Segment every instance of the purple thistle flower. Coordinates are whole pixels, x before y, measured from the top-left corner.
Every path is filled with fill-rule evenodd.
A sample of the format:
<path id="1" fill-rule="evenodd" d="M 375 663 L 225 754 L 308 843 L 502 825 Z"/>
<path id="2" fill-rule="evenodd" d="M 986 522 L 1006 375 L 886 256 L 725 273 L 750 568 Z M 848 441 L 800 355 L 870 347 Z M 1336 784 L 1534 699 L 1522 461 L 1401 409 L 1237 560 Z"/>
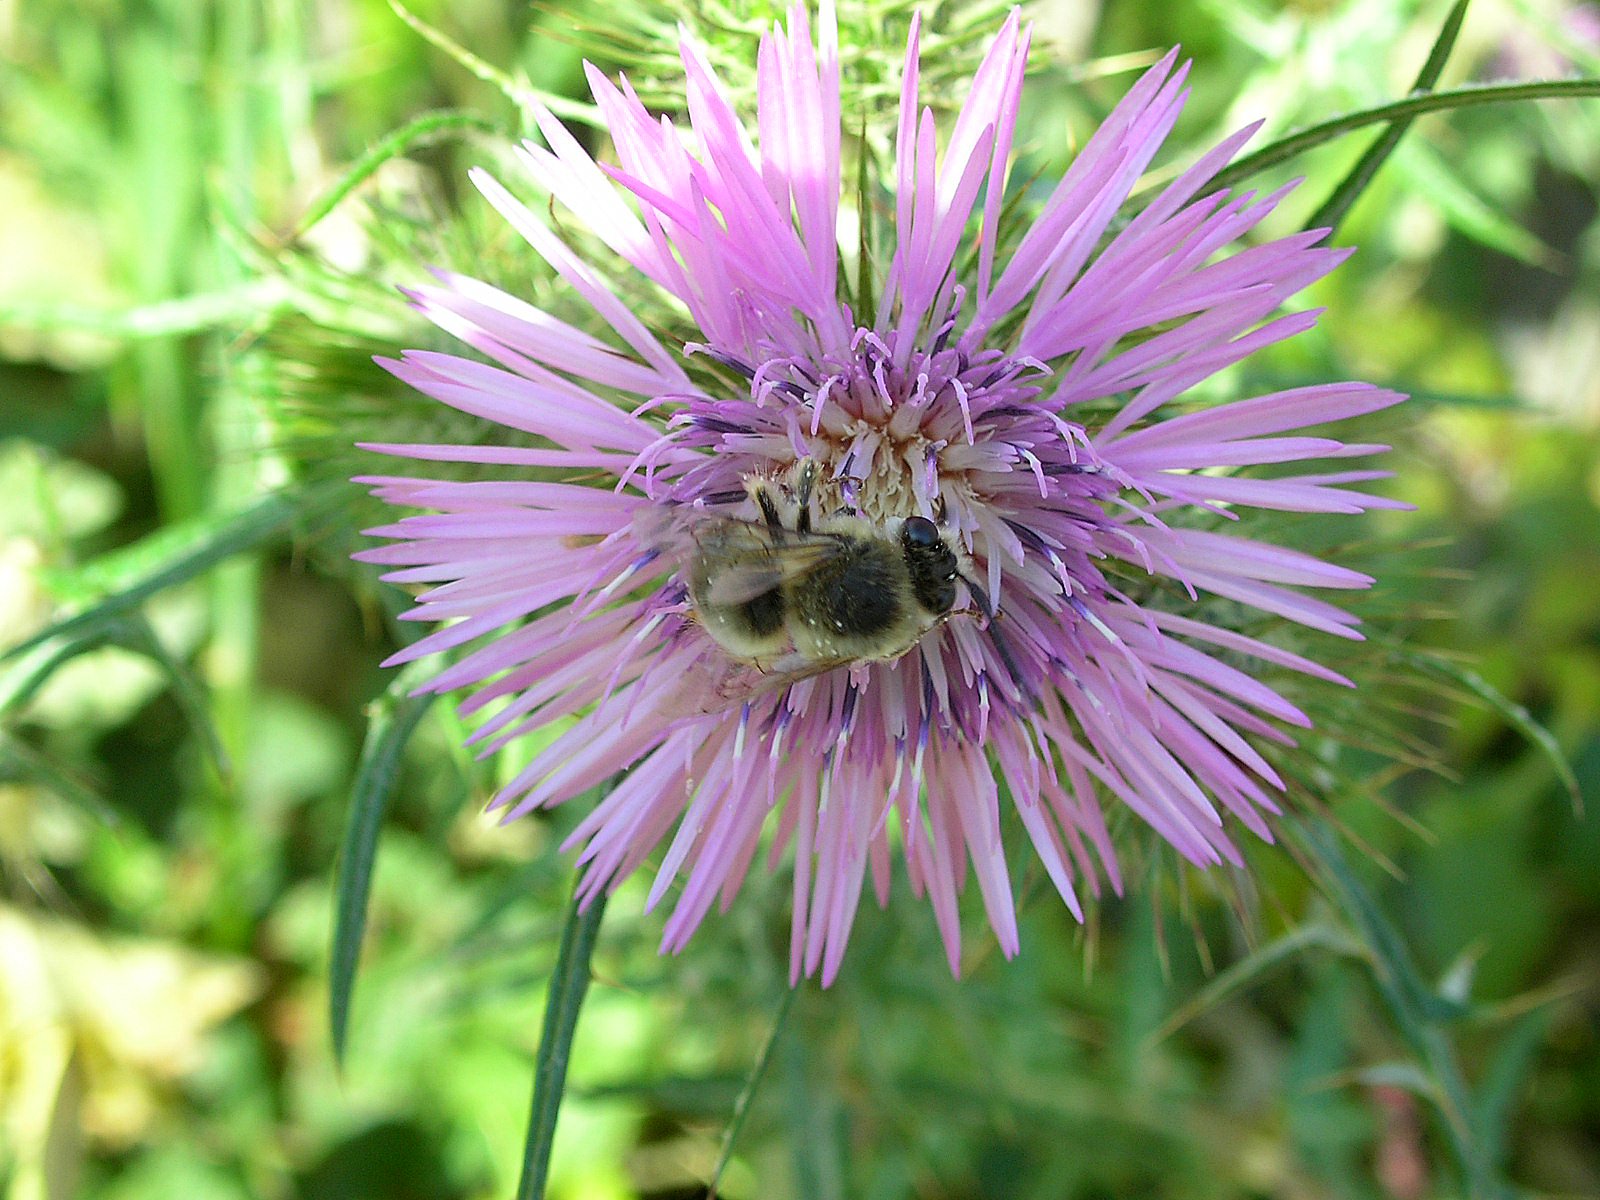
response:
<path id="1" fill-rule="evenodd" d="M 394 664 L 481 641 L 427 684 L 433 692 L 473 689 L 462 710 L 491 713 L 471 738 L 488 752 L 542 728 L 561 731 L 496 798 L 516 816 L 627 773 L 573 833 L 589 898 L 636 870 L 665 841 L 649 904 L 683 881 L 661 945 L 681 949 L 714 902 L 729 906 L 771 825 L 769 861 L 793 854 L 792 974 L 836 975 L 867 873 L 884 904 L 896 852 L 932 908 L 954 971 L 960 962 L 957 898 L 970 867 L 1003 952 L 1019 949 L 1012 888 L 1001 843 L 1002 786 L 1064 902 L 1081 918 L 1078 888 L 1122 887 L 1104 810 L 1124 804 L 1193 864 L 1239 863 L 1233 825 L 1265 838 L 1284 783 L 1254 743 L 1294 744 L 1281 726 L 1309 724 L 1301 711 L 1218 653 L 1348 684 L 1339 674 L 1263 641 L 1170 610 L 1206 592 L 1342 638 L 1358 638 L 1351 615 L 1296 588 L 1366 588 L 1370 578 L 1290 549 L 1191 526 L 1196 512 L 1234 520 L 1240 508 L 1349 513 L 1394 503 L 1346 488 L 1386 474 L 1358 469 L 1258 478 L 1232 469 L 1380 451 L 1293 431 L 1382 409 L 1402 397 L 1358 382 L 1303 387 L 1167 416 L 1167 407 L 1200 381 L 1313 324 L 1316 313 L 1273 314 L 1345 257 L 1313 230 L 1220 256 L 1282 199 L 1205 190 L 1253 130 L 1217 145 L 1115 232 L 1112 223 L 1173 125 L 1186 94 L 1175 52 L 1145 74 L 1094 134 L 1009 254 L 996 241 L 1030 34 L 1013 13 L 988 51 L 941 153 L 932 112 L 918 109 L 918 32 L 913 22 L 898 120 L 894 249 L 870 322 L 840 299 L 840 77 L 833 11 L 824 5 L 815 44 L 804 6 L 760 43 L 755 138 L 692 43 L 683 46 L 691 136 L 647 113 L 630 88 L 588 71 L 619 165 L 599 165 L 548 112 L 536 114 L 547 145 L 520 148 L 525 170 L 628 265 L 686 309 L 700 333 L 684 346 L 663 346 L 618 291 L 493 178 L 475 173 L 477 187 L 614 333 L 603 341 L 484 283 L 448 273 L 413 294 L 420 311 L 496 364 L 419 351 L 382 365 L 431 398 L 535 437 L 537 446 L 371 445 L 413 459 L 519 467 L 528 478 L 475 482 L 364 478 L 389 503 L 432 510 L 368 532 L 395 542 L 363 553 L 397 583 L 428 583 L 409 619 L 448 623 L 391 659 Z M 959 601 L 930 608 L 895 655 L 731 652 L 695 574 L 696 528 L 736 535 L 779 558 L 850 529 L 879 529 L 892 548 L 920 516 L 956 558 Z M 681 355 L 700 355 L 738 383 L 714 392 L 696 384 Z M 784 591 L 776 640 L 794 633 L 797 606 Z M 953 264 L 975 248 L 975 272 L 959 279 Z M 771 579 L 723 598 L 749 602 Z M 615 486 L 558 478 L 600 472 Z M 1148 602 L 1162 580 L 1177 602 Z"/>

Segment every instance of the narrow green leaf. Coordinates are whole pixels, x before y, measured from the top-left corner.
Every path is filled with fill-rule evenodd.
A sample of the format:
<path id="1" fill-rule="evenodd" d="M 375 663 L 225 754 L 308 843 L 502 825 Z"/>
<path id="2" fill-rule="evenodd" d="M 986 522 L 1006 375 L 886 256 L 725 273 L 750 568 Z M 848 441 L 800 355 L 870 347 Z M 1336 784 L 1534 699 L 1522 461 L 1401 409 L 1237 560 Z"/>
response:
<path id="1" fill-rule="evenodd" d="M 590 981 L 590 960 L 598 936 L 607 897 L 603 889 L 583 908 L 575 887 L 549 987 L 543 1028 L 535 1066 L 534 1091 L 517 1200 L 544 1200 L 556 1123 L 563 1094 L 572 1043 L 581 1006 Z"/>
<path id="2" fill-rule="evenodd" d="M 1528 264 L 1559 271 L 1564 264 L 1562 255 L 1532 233 L 1509 218 L 1480 196 L 1453 171 L 1441 155 L 1422 143 L 1412 142 L 1402 149 L 1396 164 L 1407 177 L 1408 188 L 1440 212 L 1451 226 L 1472 240 Z"/>
<path id="3" fill-rule="evenodd" d="M 780 1039 L 779 1078 L 793 1157 L 794 1193 L 810 1200 L 843 1200 L 847 1160 L 841 1132 L 842 1116 L 836 1090 L 811 1077 L 818 1061 L 808 1053 L 802 1036 Z"/>
<path id="4" fill-rule="evenodd" d="M 416 148 L 428 145 L 449 134 L 469 130 L 488 133 L 499 132 L 497 126 L 486 118 L 466 111 L 446 110 L 424 114 L 384 138 L 366 152 L 313 204 L 294 231 L 294 238 L 301 237 L 328 215 L 351 193 L 386 163 Z"/>
<path id="5" fill-rule="evenodd" d="M 1414 117 L 1391 122 L 1308 221 L 1306 229 L 1328 227 L 1330 237 L 1409 128 Z M 1469 0 L 1456 0 L 1412 89 L 1412 94 L 1424 94 L 1432 91 L 1444 69 L 1463 23 Z"/>
<path id="6" fill-rule="evenodd" d="M 103 634 L 93 634 L 88 636 L 69 640 L 56 647 L 34 647 L 29 653 L 20 655 L 8 663 L 4 674 L 0 676 L 0 717 L 25 706 L 56 671 L 72 659 L 101 645 L 105 640 Z"/>
<path id="7" fill-rule="evenodd" d="M 1403 939 L 1347 863 L 1335 833 L 1323 822 L 1292 821 L 1289 826 L 1310 856 L 1325 869 L 1330 892 L 1356 928 L 1367 948 L 1372 977 L 1399 1030 L 1425 1065 L 1429 1082 L 1428 1096 L 1435 1102 L 1445 1133 L 1474 1197 L 1498 1198 L 1509 1194 L 1475 1139 L 1472 1126 L 1473 1102 L 1456 1054 L 1442 1025 L 1462 1014 L 1463 1009 L 1442 999 L 1425 984 Z"/>
<path id="8" fill-rule="evenodd" d="M 1364 947 L 1344 931 L 1320 924 L 1313 924 L 1290 932 L 1261 947 L 1246 958 L 1220 973 L 1188 1001 L 1177 1009 L 1149 1038 L 1150 1043 L 1161 1042 L 1199 1015 L 1222 1002 L 1281 964 L 1291 960 L 1307 950 L 1322 949 L 1350 957 L 1364 957 Z"/>
<path id="9" fill-rule="evenodd" d="M 1454 1019 L 1462 1014 L 1462 1009 L 1439 998 L 1416 967 L 1407 945 L 1382 911 L 1374 897 L 1358 879 L 1346 859 L 1334 831 L 1322 823 L 1294 823 L 1317 861 L 1327 870 L 1339 903 L 1354 923 L 1375 973 L 1379 987 L 1408 1037 L 1418 1038 L 1431 1022 Z"/>
<path id="10" fill-rule="evenodd" d="M 337 867 L 329 988 L 329 1016 L 335 1060 L 342 1063 L 348 1031 L 348 1021 L 365 927 L 372 874 L 382 822 L 407 743 L 436 698 L 435 694 L 405 695 L 413 681 L 407 672 L 375 703 L 352 790 L 352 800 Z"/>
<path id="11" fill-rule="evenodd" d="M 1571 99 L 1600 96 L 1600 78 L 1475 86 L 1410 97 L 1346 115 L 1298 131 L 1232 163 L 1213 179 L 1213 191 L 1232 187 L 1258 173 L 1358 129 L 1431 113 L 1487 104 L 1553 99 Z"/>
<path id="12" fill-rule="evenodd" d="M 0 325 L 43 330 L 69 329 L 115 338 L 137 339 L 189 335 L 219 328 L 237 329 L 287 307 L 292 299 L 289 287 L 281 278 L 257 279 L 213 291 L 128 307 L 108 309 L 64 304 L 37 305 L 19 304 L 0 306 Z"/>
<path id="13" fill-rule="evenodd" d="M 517 80 L 471 52 L 437 28 L 429 24 L 408 9 L 398 0 L 389 0 L 389 7 L 403 22 L 477 78 L 501 91 L 522 113 L 527 114 L 535 103 L 542 105 L 556 115 L 601 129 L 605 129 L 605 123 L 596 106 L 533 87 L 524 80 Z"/>
<path id="14" fill-rule="evenodd" d="M 162 669 L 184 714 L 203 741 L 207 755 L 221 778 L 228 779 L 231 766 L 210 712 L 204 691 L 189 669 L 168 651 L 143 615 L 136 613 L 108 621 L 104 626 L 70 638 L 54 646 L 36 646 L 11 663 L 0 676 L 0 716 L 25 707 L 55 672 L 78 656 L 110 644 L 147 657 Z"/>
<path id="15" fill-rule="evenodd" d="M 1412 1062 L 1386 1062 L 1363 1068 L 1353 1073 L 1353 1078 L 1368 1087 L 1391 1087 L 1408 1091 L 1432 1102 L 1437 1101 L 1437 1089 L 1433 1080 L 1422 1067 Z"/>
<path id="16" fill-rule="evenodd" d="M 858 215 L 858 255 L 855 318 L 859 324 L 870 328 L 875 321 L 876 296 L 872 265 L 875 213 L 871 184 L 871 180 L 878 172 L 869 170 L 871 163 L 871 148 L 867 138 L 865 118 L 863 116 L 858 141 L 858 167 L 856 184 Z"/>
<path id="17" fill-rule="evenodd" d="M 1574 812 L 1581 816 L 1583 812 L 1583 798 L 1577 778 L 1554 736 L 1524 707 L 1507 697 L 1476 671 L 1469 667 L 1433 656 L 1397 651 L 1401 658 L 1418 669 L 1459 685 L 1480 699 L 1544 755 L 1567 793 Z"/>
<path id="18" fill-rule="evenodd" d="M 1503 1165 L 1507 1149 L 1507 1126 L 1511 1118 L 1513 1105 L 1535 1061 L 1538 1049 L 1545 1036 L 1549 1024 L 1547 1011 L 1542 1008 L 1525 1014 L 1513 1025 L 1497 1048 L 1481 1080 L 1472 1115 L 1475 1137 L 1486 1160 L 1497 1167 Z"/>
<path id="19" fill-rule="evenodd" d="M 211 515 L 169 527 L 139 543 L 101 557 L 60 582 L 69 590 L 96 597 L 89 608 L 59 621 L 0 654 L 0 662 L 7 662 L 52 639 L 78 637 L 102 629 L 161 590 L 194 578 L 229 557 L 264 544 L 301 522 L 323 512 L 344 488 L 272 494 L 249 509 L 220 519 Z"/>
<path id="20" fill-rule="evenodd" d="M 60 766 L 22 740 L 11 737 L 0 729 L 0 782 L 19 778 L 31 781 L 90 813 L 109 825 L 116 825 L 120 818 L 92 785 L 78 777 L 74 772 Z"/>
<path id="21" fill-rule="evenodd" d="M 161 668 L 168 680 L 175 698 L 190 726 L 199 737 L 208 758 L 221 779 L 226 782 L 231 776 L 231 762 L 213 717 L 205 690 L 192 671 L 168 650 L 143 614 L 135 612 L 118 622 L 111 632 L 111 640 L 125 648 L 144 655 Z"/>
<path id="22" fill-rule="evenodd" d="M 774 1048 L 792 1007 L 798 988 L 792 986 L 785 989 L 767 1035 L 763 1042 L 749 1076 L 734 1105 L 731 1120 L 725 1132 L 721 1148 L 707 1188 L 707 1200 L 714 1200 L 723 1174 L 731 1160 L 736 1142 L 747 1116 L 755 1094 L 764 1076 Z"/>

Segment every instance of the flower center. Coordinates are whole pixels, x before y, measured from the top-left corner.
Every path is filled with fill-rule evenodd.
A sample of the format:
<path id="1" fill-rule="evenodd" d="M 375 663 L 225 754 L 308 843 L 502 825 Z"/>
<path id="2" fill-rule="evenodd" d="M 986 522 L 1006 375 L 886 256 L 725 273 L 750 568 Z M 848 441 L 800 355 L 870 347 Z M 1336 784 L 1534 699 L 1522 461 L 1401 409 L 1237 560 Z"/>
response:
<path id="1" fill-rule="evenodd" d="M 674 491 L 680 500 L 729 495 L 738 489 L 739 477 L 782 470 L 797 459 L 811 456 L 818 464 L 816 498 L 821 511 L 850 511 L 877 522 L 918 515 L 936 520 L 984 493 L 981 475 L 1039 468 L 1032 447 L 1041 440 L 1059 446 L 1064 436 L 1082 433 L 1031 403 L 1041 390 L 1036 381 L 1049 371 L 1037 361 L 988 350 L 970 354 L 950 346 L 942 335 L 930 346 L 898 351 L 870 329 L 859 329 L 848 356 L 817 359 L 798 356 L 773 357 L 754 369 L 719 354 L 718 358 L 751 377 L 750 397 L 731 401 L 695 401 L 673 421 L 683 427 L 676 441 L 714 451 L 716 461 L 691 471 Z"/>

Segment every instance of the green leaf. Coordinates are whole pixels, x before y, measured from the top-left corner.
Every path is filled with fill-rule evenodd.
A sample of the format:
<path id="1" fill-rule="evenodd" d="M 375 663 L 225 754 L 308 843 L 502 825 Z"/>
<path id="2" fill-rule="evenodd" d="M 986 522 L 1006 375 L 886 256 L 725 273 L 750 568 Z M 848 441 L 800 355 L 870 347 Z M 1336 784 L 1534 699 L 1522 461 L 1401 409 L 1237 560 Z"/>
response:
<path id="1" fill-rule="evenodd" d="M 56 671 L 72 659 L 103 644 L 106 637 L 103 632 L 67 641 L 60 646 L 51 648 L 35 646 L 29 654 L 18 654 L 17 659 L 9 660 L 7 670 L 0 677 L 0 716 L 24 707 Z"/>
<path id="2" fill-rule="evenodd" d="M 1460 685 L 1476 696 L 1501 717 L 1544 755 L 1567 793 L 1574 812 L 1581 816 L 1583 812 L 1583 798 L 1577 777 L 1555 738 L 1526 708 L 1507 697 L 1476 671 L 1468 667 L 1438 657 L 1397 650 L 1399 657 L 1422 671 Z"/>
<path id="3" fill-rule="evenodd" d="M 480 80 L 498 89 L 528 118 L 533 104 L 542 105 L 558 116 L 604 130 L 605 124 L 596 105 L 583 103 L 558 94 L 535 88 L 524 80 L 517 80 L 471 52 L 440 30 L 418 17 L 397 0 L 389 0 L 389 7 L 402 21 Z"/>
<path id="4" fill-rule="evenodd" d="M 1474 241 L 1531 265 L 1557 271 L 1564 265 L 1563 256 L 1533 234 L 1508 218 L 1470 188 L 1431 147 L 1413 142 L 1401 152 L 1399 165 L 1407 177 L 1410 190 L 1440 211 L 1450 225 Z"/>
<path id="5" fill-rule="evenodd" d="M 438 141 L 445 135 L 468 130 L 489 133 L 501 132 L 491 120 L 470 112 L 447 110 L 424 114 L 384 138 L 359 158 L 340 179 L 313 204 L 296 228 L 293 237 L 300 238 L 330 213 L 352 192 L 386 163 L 414 149 Z"/>
<path id="6" fill-rule="evenodd" d="M 348 1033 L 348 1020 L 365 927 L 372 874 L 382 822 L 407 743 L 436 698 L 433 694 L 405 695 L 413 681 L 407 672 L 375 703 L 353 786 L 351 806 L 337 867 L 330 973 L 329 1016 L 335 1060 L 342 1063 Z"/>
<path id="7" fill-rule="evenodd" d="M 0 325 L 43 330 L 69 329 L 117 338 L 142 339 L 193 334 L 215 329 L 237 329 L 291 306 L 291 290 L 282 279 L 268 277 L 184 297 L 121 308 L 99 308 L 77 305 L 38 305 L 16 304 L 0 307 Z"/>
<path id="8" fill-rule="evenodd" d="M 1244 959 L 1220 973 L 1168 1018 L 1149 1038 L 1152 1043 L 1164 1040 L 1197 1016 L 1227 999 L 1255 980 L 1307 950 L 1321 949 L 1351 957 L 1364 957 L 1364 946 L 1345 932 L 1320 923 L 1292 931 L 1259 948 Z"/>
<path id="9" fill-rule="evenodd" d="M 590 980 L 590 961 L 602 920 L 607 897 L 603 888 L 583 907 L 575 886 L 548 992 L 543 1029 L 535 1066 L 534 1091 L 517 1200 L 544 1200 L 551 1149 L 578 1017 Z"/>
<path id="10" fill-rule="evenodd" d="M 212 715 L 205 690 L 186 665 L 168 651 L 147 619 L 136 611 L 117 623 L 109 633 L 113 643 L 146 656 L 162 669 L 171 686 L 173 694 L 191 727 L 199 736 L 207 756 L 221 779 L 227 781 L 231 774 L 231 763 Z"/>
<path id="11" fill-rule="evenodd" d="M 855 305 L 855 315 L 858 323 L 869 327 L 875 322 L 876 296 L 872 263 L 875 219 L 876 215 L 870 180 L 878 174 L 871 161 L 872 153 L 863 117 L 858 140 L 858 167 L 856 185 L 858 217 L 858 258 Z"/>
<path id="12" fill-rule="evenodd" d="M 1514 1025 L 1497 1048 L 1483 1075 L 1472 1113 L 1472 1121 L 1476 1139 L 1486 1161 L 1498 1166 L 1503 1165 L 1507 1149 L 1506 1131 L 1514 1101 L 1534 1064 L 1537 1051 L 1545 1036 L 1549 1024 L 1547 1011 L 1540 1009 L 1525 1014 Z"/>
<path id="13" fill-rule="evenodd" d="M 1437 1089 L 1433 1080 L 1419 1065 L 1411 1062 L 1387 1062 L 1360 1069 L 1352 1074 L 1354 1079 L 1367 1086 L 1399 1088 L 1433 1102 L 1437 1102 Z"/>
<path id="14" fill-rule="evenodd" d="M 1404 118 L 1390 123 L 1308 221 L 1306 229 L 1328 227 L 1330 237 L 1409 128 L 1415 118 Z M 1430 93 L 1446 65 L 1466 14 L 1469 0 L 1456 0 L 1412 89 L 1413 94 Z"/>
<path id="15" fill-rule="evenodd" d="M 1462 1014 L 1462 1009 L 1435 994 L 1423 980 L 1403 939 L 1346 861 L 1335 834 L 1324 822 L 1290 821 L 1289 828 L 1297 835 L 1309 858 L 1323 867 L 1330 893 L 1355 926 L 1366 947 L 1374 981 L 1400 1031 L 1427 1069 L 1428 1095 L 1436 1104 L 1444 1131 L 1475 1197 L 1502 1197 L 1509 1194 L 1475 1137 L 1472 1125 L 1473 1102 L 1456 1054 L 1442 1026 Z"/>
<path id="16" fill-rule="evenodd" d="M 59 766 L 49 758 L 23 741 L 12 737 L 0 729 L 0 783 L 18 778 L 29 780 L 92 814 L 107 824 L 115 826 L 120 818 L 94 787 L 71 771 Z"/>
<path id="17" fill-rule="evenodd" d="M 1232 163 L 1213 179 L 1212 190 L 1231 188 L 1246 179 L 1326 143 L 1367 126 L 1478 105 L 1550 99 L 1569 99 L 1600 96 L 1600 79 L 1567 80 L 1475 86 L 1410 97 L 1329 120 L 1290 135 Z"/>
<path id="18" fill-rule="evenodd" d="M 0 662 L 7 662 L 52 639 L 81 637 L 104 628 L 160 591 L 196 577 L 230 557 L 265 544 L 296 525 L 326 511 L 345 489 L 341 486 L 296 493 L 276 493 L 244 511 L 222 517 L 205 515 L 164 529 L 133 545 L 110 553 L 69 574 L 49 581 L 59 590 L 94 598 L 91 606 L 48 627 L 0 654 Z"/>

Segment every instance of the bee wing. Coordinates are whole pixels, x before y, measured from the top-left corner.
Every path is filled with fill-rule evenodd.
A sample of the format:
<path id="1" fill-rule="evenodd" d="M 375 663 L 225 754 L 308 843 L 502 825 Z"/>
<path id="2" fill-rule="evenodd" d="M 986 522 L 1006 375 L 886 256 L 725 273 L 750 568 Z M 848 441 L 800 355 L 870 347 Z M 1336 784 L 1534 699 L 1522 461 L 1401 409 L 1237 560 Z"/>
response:
<path id="1" fill-rule="evenodd" d="M 735 605 L 759 597 L 801 577 L 838 555 L 843 547 L 838 540 L 824 536 L 774 530 L 762 523 L 723 518 L 703 521 L 691 527 L 695 573 L 708 582 L 702 600 L 712 605 Z"/>
<path id="2" fill-rule="evenodd" d="M 700 664 L 682 683 L 680 706 L 708 713 L 721 712 L 839 667 L 852 665 L 854 660 L 846 658 L 813 659 L 792 651 L 763 666 L 730 658 L 718 652 Z"/>

